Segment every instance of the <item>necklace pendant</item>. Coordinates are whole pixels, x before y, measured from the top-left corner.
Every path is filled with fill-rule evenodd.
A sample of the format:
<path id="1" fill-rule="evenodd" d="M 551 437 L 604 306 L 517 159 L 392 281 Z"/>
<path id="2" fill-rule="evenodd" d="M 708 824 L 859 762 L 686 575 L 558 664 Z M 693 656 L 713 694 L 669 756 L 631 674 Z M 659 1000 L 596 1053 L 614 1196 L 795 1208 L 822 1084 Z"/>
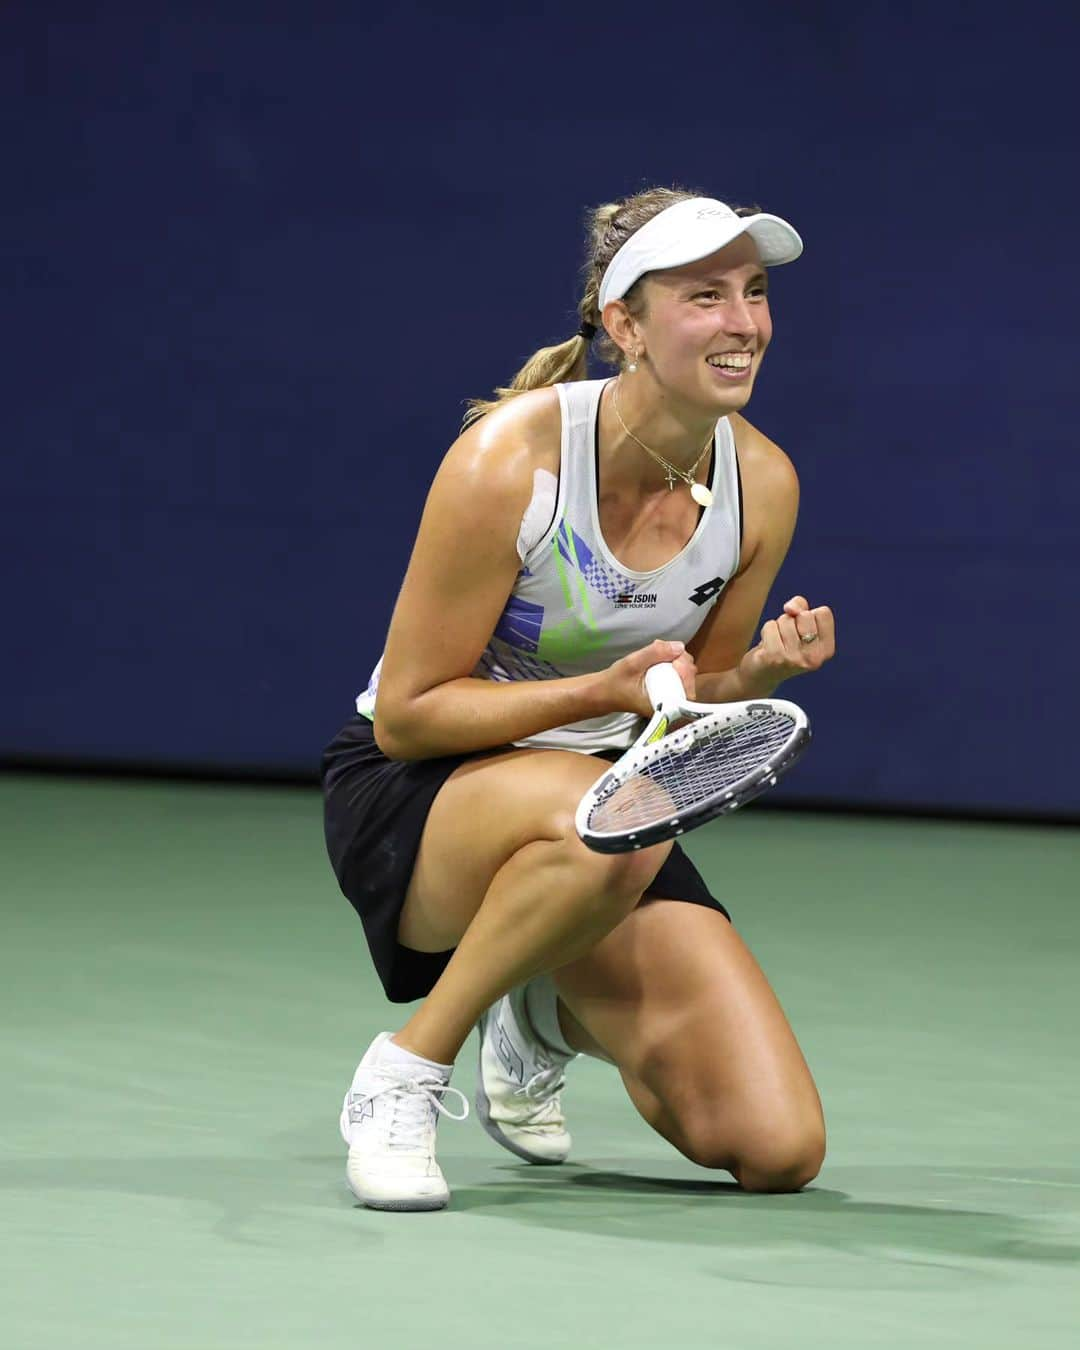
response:
<path id="1" fill-rule="evenodd" d="M 694 502 L 702 507 L 707 507 L 712 505 L 714 499 L 712 493 L 709 488 L 702 483 L 697 482 L 693 482 L 690 487 L 690 494 Z"/>
<path id="2" fill-rule="evenodd" d="M 668 466 L 666 469 L 666 479 L 668 490 L 672 491 L 674 487 L 676 479 L 672 469 Z"/>

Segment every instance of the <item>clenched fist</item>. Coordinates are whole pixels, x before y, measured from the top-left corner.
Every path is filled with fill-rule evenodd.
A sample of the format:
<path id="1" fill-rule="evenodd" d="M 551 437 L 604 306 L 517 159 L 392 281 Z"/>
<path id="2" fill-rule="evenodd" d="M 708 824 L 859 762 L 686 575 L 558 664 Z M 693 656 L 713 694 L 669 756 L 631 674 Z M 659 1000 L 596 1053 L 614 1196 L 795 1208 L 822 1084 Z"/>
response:
<path id="1" fill-rule="evenodd" d="M 748 689 L 760 689 L 760 696 L 770 693 L 780 683 L 794 676 L 817 670 L 835 654 L 835 625 L 832 611 L 826 606 L 811 608 L 805 596 L 795 596 L 786 602 L 781 616 L 762 625 L 760 643 L 748 651 L 739 664 L 739 675 Z"/>

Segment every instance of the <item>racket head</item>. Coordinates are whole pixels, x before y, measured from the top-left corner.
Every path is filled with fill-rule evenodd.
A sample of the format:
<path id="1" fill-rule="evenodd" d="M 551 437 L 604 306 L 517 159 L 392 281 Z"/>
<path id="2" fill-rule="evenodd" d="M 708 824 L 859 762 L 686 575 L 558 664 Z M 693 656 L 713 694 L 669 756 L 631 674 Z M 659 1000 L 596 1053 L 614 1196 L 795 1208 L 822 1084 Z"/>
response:
<path id="1" fill-rule="evenodd" d="M 579 835 L 589 848 L 602 853 L 628 852 L 672 839 L 721 815 L 731 813 L 775 784 L 798 760 L 811 741 L 807 714 L 788 701 L 772 699 L 719 707 L 649 742 L 645 736 L 605 773 L 582 798 L 574 820 Z"/>

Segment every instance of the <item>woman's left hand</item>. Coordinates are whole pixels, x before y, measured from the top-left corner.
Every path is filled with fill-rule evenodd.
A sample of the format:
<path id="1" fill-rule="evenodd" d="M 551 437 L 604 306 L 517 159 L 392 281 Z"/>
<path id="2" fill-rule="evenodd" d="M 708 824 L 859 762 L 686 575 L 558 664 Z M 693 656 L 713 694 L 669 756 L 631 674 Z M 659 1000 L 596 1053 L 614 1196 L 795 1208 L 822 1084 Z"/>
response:
<path id="1" fill-rule="evenodd" d="M 748 651 L 739 664 L 740 677 L 749 690 L 759 691 L 748 696 L 766 696 L 780 683 L 794 676 L 817 670 L 835 655 L 835 623 L 832 611 L 826 606 L 811 608 L 805 596 L 794 596 L 785 603 L 782 616 L 764 623 L 759 644 Z"/>

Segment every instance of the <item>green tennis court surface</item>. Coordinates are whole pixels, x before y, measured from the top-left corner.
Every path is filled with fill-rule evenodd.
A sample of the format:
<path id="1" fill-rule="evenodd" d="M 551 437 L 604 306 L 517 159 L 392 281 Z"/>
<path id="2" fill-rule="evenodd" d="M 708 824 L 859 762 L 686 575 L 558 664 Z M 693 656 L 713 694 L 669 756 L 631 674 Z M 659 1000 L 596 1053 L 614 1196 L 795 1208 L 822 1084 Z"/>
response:
<path id="1" fill-rule="evenodd" d="M 1076 830 L 746 812 L 694 835 L 688 846 L 735 917 L 783 1000 L 819 1082 L 830 1127 L 830 1155 L 820 1179 L 801 1196 L 752 1196 L 679 1158 L 635 1116 L 610 1068 L 589 1060 L 572 1066 L 566 1101 L 576 1146 L 572 1165 L 534 1170 L 498 1149 L 474 1121 L 440 1126 L 440 1159 L 454 1192 L 451 1210 L 436 1215 L 380 1214 L 358 1209 L 345 1187 L 336 1113 L 356 1060 L 374 1032 L 397 1024 L 368 967 L 359 924 L 337 892 L 323 856 L 315 791 L 12 777 L 0 779 L 4 1105 L 0 1181 L 3 1346 L 127 1350 L 209 1348 L 411 1347 L 786 1350 L 925 1346 L 1057 1350 L 1080 1345 L 1080 1074 L 1077 1067 L 1080 842 Z M 474 1043 L 468 1044 L 454 1082 L 472 1095 Z"/>

